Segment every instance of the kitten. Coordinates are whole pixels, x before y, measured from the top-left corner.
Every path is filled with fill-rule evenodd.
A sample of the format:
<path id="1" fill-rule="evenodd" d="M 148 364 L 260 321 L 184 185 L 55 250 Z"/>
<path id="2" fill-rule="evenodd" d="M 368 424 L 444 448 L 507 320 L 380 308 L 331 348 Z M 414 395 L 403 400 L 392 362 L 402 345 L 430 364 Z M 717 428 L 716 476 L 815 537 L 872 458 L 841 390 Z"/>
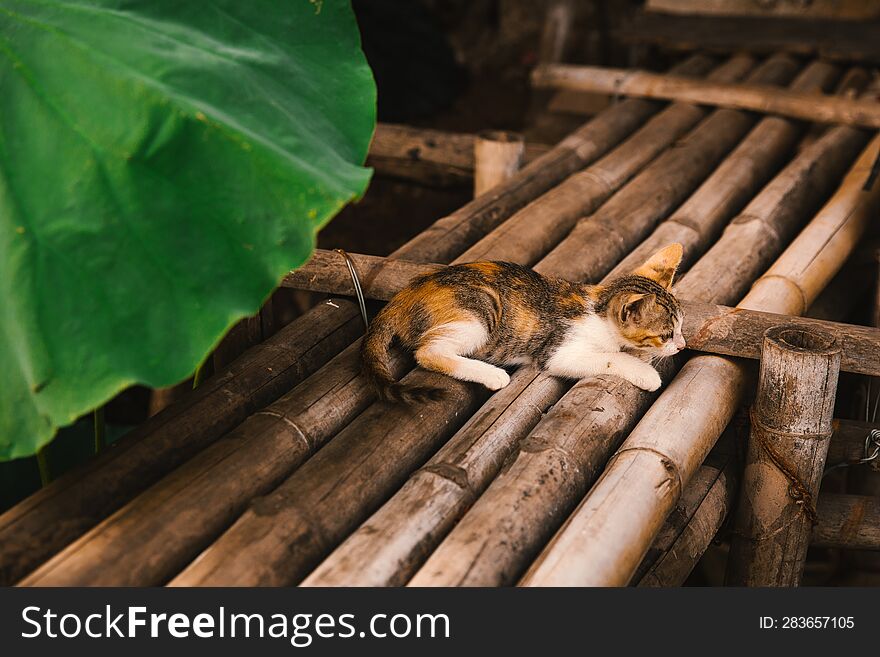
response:
<path id="1" fill-rule="evenodd" d="M 394 340 L 413 352 L 419 366 L 463 380 L 480 383 L 493 391 L 505 387 L 511 379 L 502 366 L 530 363 L 556 376 L 579 378 L 601 374 L 614 374 L 649 392 L 661 386 L 659 374 L 646 360 L 675 354 L 686 346 L 681 333 L 682 311 L 670 288 L 682 255 L 681 244 L 672 244 L 657 252 L 631 274 L 604 285 L 580 284 L 540 275 L 530 269 L 507 262 L 479 262 L 453 266 L 416 279 L 392 298 L 371 324 L 362 344 L 363 371 L 384 400 L 408 402 L 439 398 L 441 391 L 436 388 L 411 386 L 395 381 L 388 366 L 389 350 Z"/>

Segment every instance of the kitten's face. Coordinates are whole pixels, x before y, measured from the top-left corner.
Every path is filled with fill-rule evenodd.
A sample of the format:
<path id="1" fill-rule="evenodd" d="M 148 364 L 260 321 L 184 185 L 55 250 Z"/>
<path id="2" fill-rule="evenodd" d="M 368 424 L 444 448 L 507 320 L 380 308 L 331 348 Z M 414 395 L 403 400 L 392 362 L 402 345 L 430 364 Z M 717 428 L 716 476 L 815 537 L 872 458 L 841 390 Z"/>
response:
<path id="1" fill-rule="evenodd" d="M 676 354 L 685 347 L 685 341 L 681 333 L 682 317 L 679 305 L 671 294 L 664 291 L 663 293 L 638 295 L 628 294 L 622 296 L 616 316 L 619 330 L 629 348 L 659 356 L 670 356 Z"/>
<path id="2" fill-rule="evenodd" d="M 683 254 L 681 245 L 673 244 L 657 252 L 627 278 L 631 281 L 616 297 L 611 305 L 612 313 L 627 347 L 659 356 L 672 356 L 686 346 L 681 332 L 682 322 L 681 308 L 671 291 L 674 276 Z"/>

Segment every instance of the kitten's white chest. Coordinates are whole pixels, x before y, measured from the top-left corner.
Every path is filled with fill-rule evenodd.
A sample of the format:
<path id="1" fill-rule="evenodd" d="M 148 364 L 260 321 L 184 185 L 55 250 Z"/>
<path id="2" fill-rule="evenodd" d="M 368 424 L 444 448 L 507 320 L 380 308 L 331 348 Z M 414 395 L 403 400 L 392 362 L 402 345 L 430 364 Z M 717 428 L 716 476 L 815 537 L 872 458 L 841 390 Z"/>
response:
<path id="1" fill-rule="evenodd" d="M 595 315 L 587 315 L 575 321 L 567 333 L 563 341 L 554 355 L 552 359 L 571 359 L 578 361 L 583 359 L 590 355 L 600 353 L 612 353 L 620 351 L 620 339 L 617 333 L 605 318 Z"/>

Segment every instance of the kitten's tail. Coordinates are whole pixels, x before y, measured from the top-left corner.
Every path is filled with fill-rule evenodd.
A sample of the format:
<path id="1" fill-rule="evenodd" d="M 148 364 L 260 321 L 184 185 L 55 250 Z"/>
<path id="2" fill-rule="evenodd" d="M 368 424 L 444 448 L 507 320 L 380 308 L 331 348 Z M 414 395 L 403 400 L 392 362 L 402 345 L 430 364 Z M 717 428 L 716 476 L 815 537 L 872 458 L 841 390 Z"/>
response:
<path id="1" fill-rule="evenodd" d="M 362 372 L 376 391 L 379 398 L 383 400 L 408 404 L 442 399 L 444 391 L 440 388 L 405 384 L 395 380 L 390 368 L 390 352 L 391 344 L 396 334 L 393 318 L 387 312 L 380 312 L 371 324 L 362 342 L 361 348 Z"/>

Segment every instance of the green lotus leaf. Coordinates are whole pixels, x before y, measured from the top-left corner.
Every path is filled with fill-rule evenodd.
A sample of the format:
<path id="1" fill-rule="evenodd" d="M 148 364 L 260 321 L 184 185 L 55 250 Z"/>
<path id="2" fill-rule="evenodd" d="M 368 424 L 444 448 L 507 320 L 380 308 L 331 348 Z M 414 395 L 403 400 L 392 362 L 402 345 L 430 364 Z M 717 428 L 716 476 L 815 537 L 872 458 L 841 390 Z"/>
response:
<path id="1" fill-rule="evenodd" d="M 186 378 L 235 321 L 256 311 L 287 271 L 303 263 L 313 250 L 316 231 L 368 186 L 370 171 L 362 166 L 375 123 L 375 84 L 360 47 L 359 33 L 348 0 L 4 0 L 0 5 L 0 460 L 31 455 L 57 431 L 133 383 L 162 387 Z"/>

